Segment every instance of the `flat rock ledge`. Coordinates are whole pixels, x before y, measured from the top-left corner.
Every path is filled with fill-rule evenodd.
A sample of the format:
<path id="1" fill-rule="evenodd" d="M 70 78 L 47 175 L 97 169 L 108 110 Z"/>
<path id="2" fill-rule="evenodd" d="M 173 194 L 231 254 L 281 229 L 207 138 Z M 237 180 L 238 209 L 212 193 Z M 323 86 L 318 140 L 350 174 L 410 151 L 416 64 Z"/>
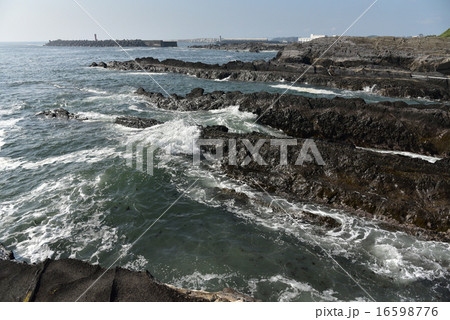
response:
<path id="1" fill-rule="evenodd" d="M 148 271 L 138 272 L 132 271 L 118 267 L 108 270 L 101 267 L 77 260 L 71 259 L 53 260 L 49 259 L 37 264 L 29 264 L 15 260 L 12 253 L 0 244 L 0 302 L 73 302 L 77 301 L 84 302 L 243 302 L 258 301 L 253 298 L 242 294 L 232 289 L 225 289 L 219 292 L 212 292 L 184 289 L 162 283 L 155 279 Z"/>

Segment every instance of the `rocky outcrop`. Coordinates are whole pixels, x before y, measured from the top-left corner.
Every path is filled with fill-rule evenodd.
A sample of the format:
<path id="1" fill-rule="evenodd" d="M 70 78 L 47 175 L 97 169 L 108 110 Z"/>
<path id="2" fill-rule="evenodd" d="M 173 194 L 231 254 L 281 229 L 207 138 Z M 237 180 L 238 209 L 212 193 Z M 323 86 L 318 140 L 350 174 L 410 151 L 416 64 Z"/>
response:
<path id="1" fill-rule="evenodd" d="M 56 260 L 49 259 L 37 264 L 28 264 L 10 259 L 3 259 L 0 254 L 0 302 L 7 302 L 73 302 L 77 300 L 87 302 L 167 302 L 198 302 L 221 301 L 256 301 L 256 300 L 231 289 L 225 289 L 220 292 L 211 293 L 204 291 L 182 289 L 159 282 L 148 271 L 136 272 L 117 267 L 113 269 L 107 270 L 97 265 L 93 265 L 77 260 L 70 259 Z"/>
<path id="2" fill-rule="evenodd" d="M 310 151 L 302 164 L 297 162 L 305 140 L 297 138 L 297 145 L 288 147 L 287 164 L 281 164 L 280 147 L 269 143 L 274 137 L 255 133 L 249 134 L 237 134 L 228 132 L 221 127 L 206 127 L 200 136 L 204 139 L 220 139 L 225 141 L 224 156 L 220 163 L 220 169 L 230 177 L 243 182 L 259 190 L 263 188 L 268 192 L 292 201 L 302 201 L 318 203 L 334 208 L 344 209 L 348 212 L 370 220 L 374 219 L 384 228 L 403 231 L 428 240 L 450 241 L 450 162 L 448 158 L 434 163 L 395 155 L 383 154 L 357 149 L 347 144 L 329 142 L 322 140 L 314 140 L 324 163 L 320 164 Z M 259 140 L 266 139 L 259 152 L 264 163 L 260 164 L 253 158 L 251 162 L 245 161 L 246 157 L 252 157 L 244 143 L 244 139 L 248 139 L 253 146 Z M 236 141 L 236 152 L 232 151 L 235 160 L 230 159 L 229 139 Z M 214 146 L 202 146 L 203 152 L 215 153 Z M 211 170 L 216 170 L 217 166 L 211 166 Z M 301 213 L 293 212 L 294 216 Z M 331 227 L 337 227 L 332 222 Z"/>
<path id="3" fill-rule="evenodd" d="M 412 152 L 443 157 L 450 156 L 450 111 L 448 106 L 436 104 L 432 105 L 409 105 L 403 102 L 366 103 L 363 99 L 323 98 L 316 99 L 295 95 L 288 95 L 272 94 L 263 92 L 247 94 L 239 92 L 226 92 L 218 91 L 206 93 L 200 88 L 195 89 L 184 97 L 174 95 L 170 98 L 164 96 L 160 93 L 146 92 L 143 88 L 139 88 L 136 93 L 147 97 L 150 103 L 164 109 L 186 111 L 209 110 L 224 108 L 233 105 L 239 105 L 240 110 L 255 113 L 258 117 L 258 122 L 283 131 L 290 136 L 301 138 L 312 138 L 344 143 L 349 143 L 356 146 L 383 149 Z"/>
<path id="4" fill-rule="evenodd" d="M 154 119 L 143 118 L 130 116 L 120 116 L 122 117 L 117 117 L 114 122 L 114 123 L 122 125 L 128 127 L 140 129 L 151 127 L 162 123 L 164 123 Z"/>
<path id="5" fill-rule="evenodd" d="M 57 119 L 70 120 L 87 120 L 87 118 L 80 117 L 80 116 L 70 112 L 62 108 L 57 108 L 59 109 L 49 110 L 43 111 L 36 114 L 36 116 L 43 116 L 47 118 Z"/>
<path id="6" fill-rule="evenodd" d="M 277 57 L 271 61 L 260 60 L 251 62 L 232 61 L 222 65 L 188 62 L 172 59 L 160 61 L 150 57 L 121 62 L 113 61 L 107 64 L 107 68 L 122 70 L 144 70 L 152 72 L 170 72 L 186 74 L 207 79 L 224 79 L 240 81 L 263 81 L 268 82 L 287 81 L 352 90 L 363 90 L 371 87 L 374 92 L 385 96 L 400 97 L 419 97 L 437 100 L 450 100 L 450 86 L 447 74 L 449 63 L 449 38 L 423 38 L 417 40 L 388 37 L 373 38 L 343 37 L 338 44 L 331 46 L 337 38 L 321 38 L 302 44 L 296 43 L 287 46 L 279 52 Z"/>
<path id="7" fill-rule="evenodd" d="M 107 64 L 104 62 L 99 62 L 98 64 L 95 62 L 94 62 L 88 67 L 96 67 L 107 68 Z"/>
<path id="8" fill-rule="evenodd" d="M 278 54 L 277 61 L 288 63 L 314 63 L 318 66 L 342 68 L 364 68 L 366 73 L 375 72 L 390 69 L 397 72 L 401 70 L 412 72 L 436 72 L 446 74 L 446 65 L 450 60 L 449 39 L 435 37 L 415 38 L 387 37 L 342 37 L 336 45 L 332 44 L 338 39 L 335 37 L 327 37 L 304 43 L 292 43 Z"/>
<path id="9" fill-rule="evenodd" d="M 422 238 L 449 241 L 450 237 L 450 164 L 449 160 L 450 150 L 450 118 L 448 106 L 438 104 L 432 105 L 411 105 L 401 102 L 366 103 L 361 99 L 316 99 L 293 95 L 270 94 L 265 92 L 246 94 L 239 92 L 217 92 L 206 93 L 200 87 L 183 97 L 175 95 L 169 98 L 159 93 L 150 93 L 139 87 L 137 93 L 146 96 L 151 104 L 165 109 L 189 111 L 218 109 L 238 104 L 240 110 L 255 113 L 259 123 L 282 130 L 291 137 L 297 138 L 297 146 L 289 148 L 288 165 L 280 165 L 280 146 L 270 146 L 269 141 L 275 138 L 255 133 L 241 135 L 228 132 L 227 128 L 222 126 L 203 128 L 202 138 L 225 140 L 225 156 L 219 168 L 229 176 L 257 188 L 261 186 L 269 192 L 294 201 L 309 201 L 344 210 L 369 219 L 376 219 L 386 228 L 404 231 Z M 323 166 L 313 162 L 306 162 L 301 165 L 295 165 L 305 138 L 313 138 L 325 162 Z M 434 163 L 402 156 L 377 153 L 355 147 L 408 151 L 440 156 L 445 158 Z M 254 161 L 240 166 L 249 154 L 243 144 L 243 139 L 249 139 L 253 146 L 259 138 L 267 140 L 259 152 L 268 165 L 260 165 Z M 339 228 L 339 224 L 334 221 L 321 221 L 304 213 L 293 213 L 294 217 L 312 223 L 318 223 L 331 228 Z M 237 140 L 237 165 L 229 165 L 227 143 L 231 139 Z M 243 195 L 236 195 L 242 202 L 251 201 Z"/>
<path id="10" fill-rule="evenodd" d="M 201 45 L 193 45 L 188 48 L 197 48 L 215 50 L 241 51 L 257 52 L 264 51 L 277 51 L 282 49 L 288 45 L 284 43 L 278 43 L 256 42 L 245 42 L 243 43 L 225 43 Z"/>

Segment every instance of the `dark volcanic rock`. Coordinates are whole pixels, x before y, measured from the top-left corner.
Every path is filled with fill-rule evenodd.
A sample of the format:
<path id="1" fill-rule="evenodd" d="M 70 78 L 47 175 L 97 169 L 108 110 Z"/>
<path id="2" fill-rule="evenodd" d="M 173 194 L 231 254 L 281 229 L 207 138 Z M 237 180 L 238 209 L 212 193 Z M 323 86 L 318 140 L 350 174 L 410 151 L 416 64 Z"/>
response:
<path id="1" fill-rule="evenodd" d="M 291 44 L 278 54 L 277 60 L 281 62 L 290 63 L 315 63 L 319 66 L 345 68 L 353 68 L 364 67 L 367 74 L 368 73 L 390 68 L 394 70 L 404 70 L 422 72 L 435 72 L 439 69 L 446 70 L 445 65 L 450 59 L 449 39 L 435 37 L 421 38 L 375 37 L 371 38 L 363 37 L 342 37 L 336 45 L 332 44 L 338 39 L 335 37 L 326 37 L 303 43 L 295 43 Z"/>
<path id="2" fill-rule="evenodd" d="M 59 109 L 49 110 L 43 111 L 36 114 L 38 116 L 44 116 L 48 118 L 62 119 L 67 120 L 73 120 L 71 119 L 78 120 L 87 120 L 87 118 L 81 118 L 81 117 L 66 110 L 62 108 L 57 108 Z"/>
<path id="3" fill-rule="evenodd" d="M 450 100 L 450 85 L 447 77 L 450 60 L 449 39 L 438 39 L 432 38 L 410 39 L 387 37 L 381 37 L 373 39 L 357 37 L 343 37 L 339 41 L 343 42 L 332 46 L 325 56 L 320 56 L 336 39 L 332 37 L 318 39 L 303 44 L 297 43 L 286 46 L 273 61 L 260 60 L 251 62 L 233 61 L 222 65 L 188 62 L 172 59 L 161 61 L 151 57 L 121 62 L 115 61 L 108 63 L 108 68 L 123 70 L 145 70 L 153 72 L 170 72 L 194 75 L 199 78 L 214 79 L 225 79 L 241 81 L 257 81 L 274 82 L 283 80 L 353 90 L 363 90 L 370 87 L 375 92 L 386 96 L 403 97 L 420 97 L 438 100 Z"/>
<path id="4" fill-rule="evenodd" d="M 98 67 L 107 68 L 107 64 L 104 62 L 100 62 L 97 64 L 96 62 L 92 62 L 94 63 L 90 63 L 92 64 L 88 66 L 91 67 Z"/>
<path id="5" fill-rule="evenodd" d="M 118 117 L 116 118 L 114 123 L 122 125 L 128 127 L 141 129 L 150 127 L 164 123 L 157 120 L 130 116 L 121 116 L 123 117 Z"/>
<path id="6" fill-rule="evenodd" d="M 288 45 L 284 43 L 278 43 L 256 42 L 246 42 L 244 43 L 223 43 L 217 44 L 195 45 L 189 46 L 189 48 L 197 48 L 215 50 L 241 51 L 257 52 L 264 51 L 264 50 L 268 51 L 281 50 Z"/>
<path id="7" fill-rule="evenodd" d="M 401 230 L 425 239 L 435 239 L 441 241 L 450 241 L 450 162 L 445 160 L 432 163 L 416 159 L 372 152 L 358 149 L 348 145 L 314 140 L 325 164 L 320 166 L 313 158 L 301 165 L 295 164 L 305 139 L 297 139 L 297 146 L 288 147 L 288 165 L 280 164 L 280 147 L 271 145 L 269 141 L 272 137 L 259 134 L 238 134 L 208 128 L 201 133 L 203 139 L 236 139 L 236 166 L 228 160 L 229 148 L 225 147 L 221 168 L 228 176 L 248 184 L 259 190 L 261 186 L 269 192 L 293 201 L 310 201 L 332 207 L 344 209 L 357 215 L 370 219 L 381 221 L 380 225 L 390 229 Z M 243 139 L 248 139 L 254 146 L 258 139 L 267 139 L 258 152 L 267 165 L 261 165 L 254 161 L 244 165 L 244 159 L 250 155 L 243 143 Z M 334 221 L 324 221 L 322 223 L 334 227 Z"/>
<path id="8" fill-rule="evenodd" d="M 109 270 L 80 261 L 71 259 L 55 260 L 48 259 L 41 263 L 31 265 L 14 261 L 0 260 L 0 301 L 5 302 L 35 301 L 40 302 L 72 302 L 76 301 L 95 302 L 123 301 L 128 302 L 164 302 L 217 301 L 256 301 L 253 298 L 228 289 L 218 292 L 212 293 L 201 291 L 181 289 L 160 282 L 147 272 L 136 272 L 117 267 Z"/>
<path id="9" fill-rule="evenodd" d="M 247 94 L 239 92 L 225 92 L 217 91 L 210 93 L 205 93 L 199 88 L 195 89 L 184 98 L 170 99 L 159 93 L 147 93 L 142 87 L 136 93 L 147 96 L 150 102 L 164 109 L 190 111 L 219 109 L 234 105 L 239 105 L 242 111 L 252 112 L 258 115 L 258 122 L 282 130 L 288 135 L 301 138 L 317 138 L 332 141 L 350 143 L 360 147 L 367 147 L 392 150 L 407 151 L 431 155 L 450 156 L 450 116 L 449 107 L 444 105 L 409 105 L 403 102 L 366 103 L 363 99 L 323 98 L 316 99 L 295 95 L 288 95 L 272 94 L 263 92 Z"/>

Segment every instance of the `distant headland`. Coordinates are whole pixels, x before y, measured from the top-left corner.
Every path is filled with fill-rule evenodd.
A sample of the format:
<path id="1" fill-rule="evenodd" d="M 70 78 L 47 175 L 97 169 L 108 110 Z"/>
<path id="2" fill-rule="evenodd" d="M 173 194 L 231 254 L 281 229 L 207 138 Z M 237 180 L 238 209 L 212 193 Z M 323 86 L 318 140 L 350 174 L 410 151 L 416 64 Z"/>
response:
<path id="1" fill-rule="evenodd" d="M 51 40 L 44 46 L 57 46 L 80 47 L 119 47 L 117 46 L 126 47 L 177 47 L 177 41 L 150 40 L 143 40 L 139 39 L 129 40 L 63 40 L 59 39 L 57 40 Z"/>

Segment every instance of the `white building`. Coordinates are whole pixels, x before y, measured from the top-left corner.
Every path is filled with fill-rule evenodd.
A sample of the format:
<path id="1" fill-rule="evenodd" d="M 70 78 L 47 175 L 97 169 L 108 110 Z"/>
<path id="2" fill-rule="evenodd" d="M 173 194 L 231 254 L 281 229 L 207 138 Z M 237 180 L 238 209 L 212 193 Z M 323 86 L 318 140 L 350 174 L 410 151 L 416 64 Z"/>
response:
<path id="1" fill-rule="evenodd" d="M 302 43 L 310 41 L 318 38 L 322 38 L 326 36 L 324 35 L 317 35 L 311 34 L 310 37 L 302 38 L 299 37 L 297 41 Z"/>

